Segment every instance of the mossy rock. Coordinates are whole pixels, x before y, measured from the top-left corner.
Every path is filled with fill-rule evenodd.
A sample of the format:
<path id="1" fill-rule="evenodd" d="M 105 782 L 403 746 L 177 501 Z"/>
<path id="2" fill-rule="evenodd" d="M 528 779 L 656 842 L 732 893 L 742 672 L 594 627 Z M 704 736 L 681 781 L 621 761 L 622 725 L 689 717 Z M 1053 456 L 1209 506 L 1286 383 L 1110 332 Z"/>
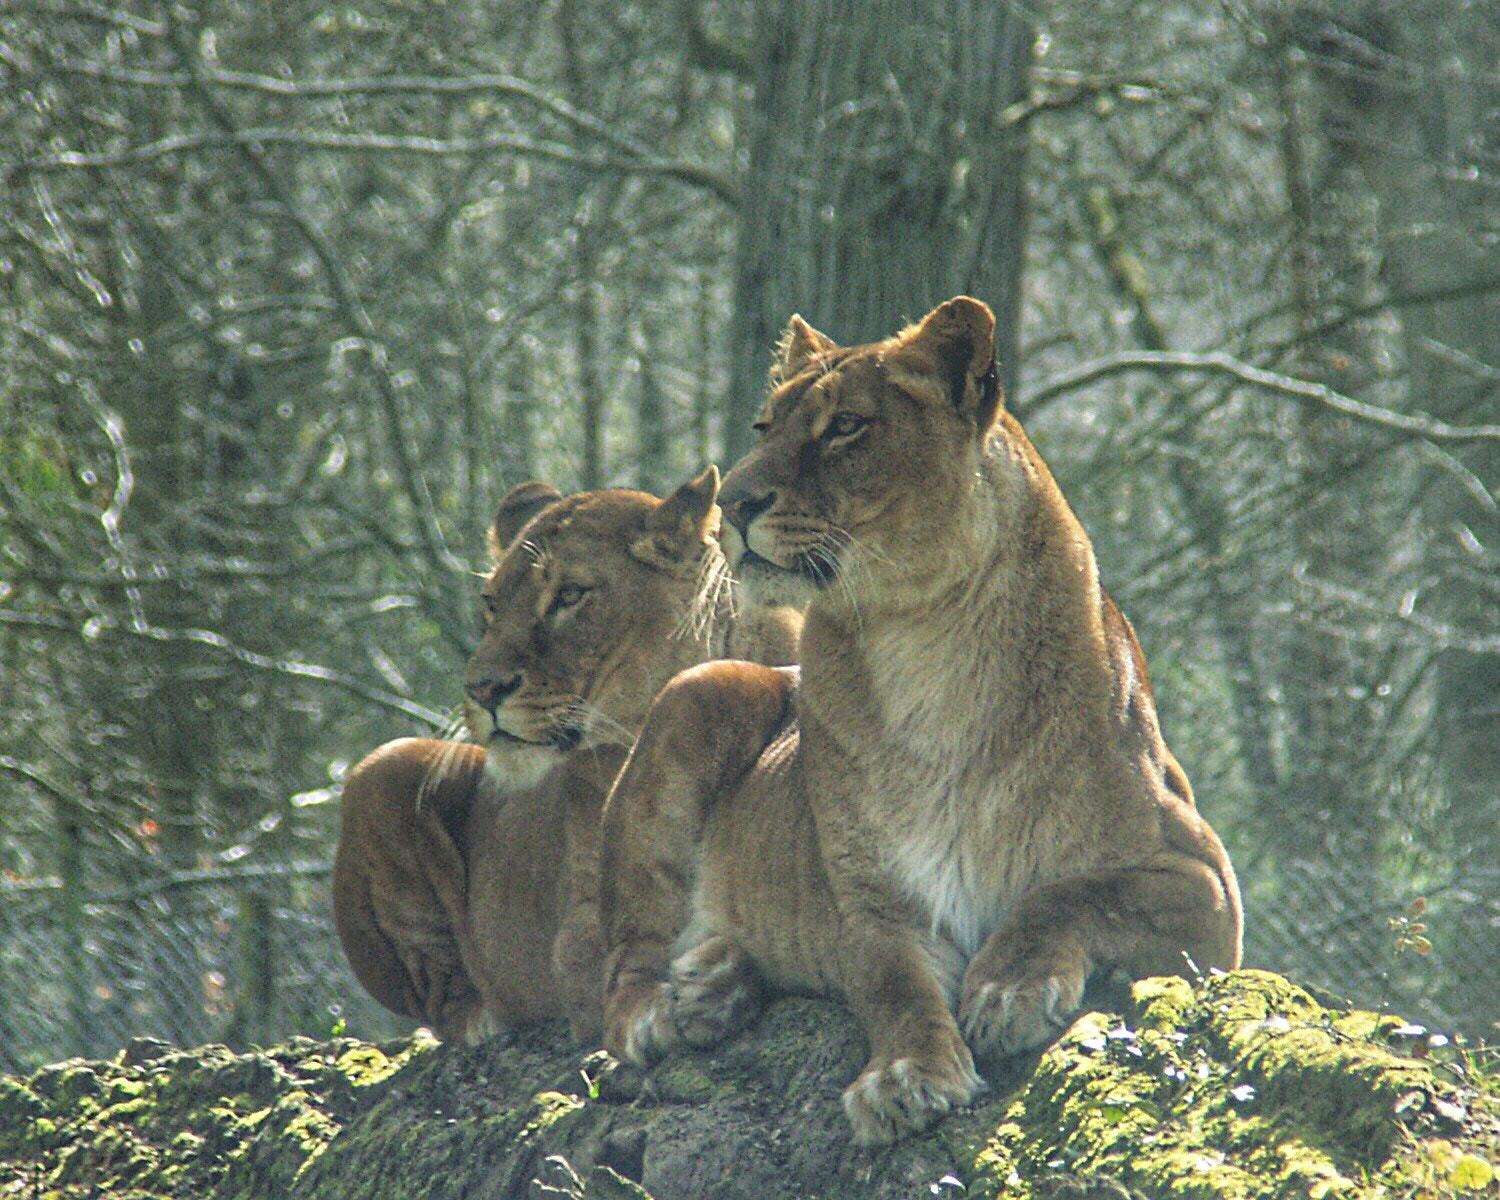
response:
<path id="1" fill-rule="evenodd" d="M 1494 1196 L 1493 1165 L 1500 1161 L 1500 1099 L 1462 1061 L 1444 1064 L 1410 1054 L 1414 1041 L 1398 1019 L 1328 1007 L 1279 976 L 1246 971 L 1205 981 L 1151 980 L 1136 985 L 1123 1014 L 1089 1013 L 1045 1054 L 1002 1065 L 984 1102 L 893 1148 L 869 1152 L 851 1146 L 838 1096 L 864 1057 L 863 1041 L 845 1009 L 822 1001 L 786 1000 L 772 1006 L 754 1030 L 709 1054 L 682 1056 L 644 1075 L 569 1046 L 561 1028 L 545 1026 L 473 1049 L 435 1045 L 423 1035 L 387 1045 L 299 1039 L 247 1055 L 212 1046 L 187 1053 L 133 1045 L 112 1063 L 63 1063 L 21 1079 L 0 1078 L 0 1196 L 155 1197 L 441 1198 L 619 1200 L 940 1197 L 1072 1198 Z"/>

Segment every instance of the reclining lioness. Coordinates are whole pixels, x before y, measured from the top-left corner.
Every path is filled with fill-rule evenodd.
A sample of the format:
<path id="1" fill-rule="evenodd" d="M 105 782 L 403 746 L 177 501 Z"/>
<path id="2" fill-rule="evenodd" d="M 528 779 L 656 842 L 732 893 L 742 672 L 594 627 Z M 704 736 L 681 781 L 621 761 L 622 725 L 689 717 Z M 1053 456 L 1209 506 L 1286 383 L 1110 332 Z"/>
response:
<path id="1" fill-rule="evenodd" d="M 866 1029 L 872 1058 L 843 1096 L 858 1141 L 878 1144 L 922 1128 L 981 1088 L 971 1053 L 1009 1053 L 1041 1045 L 1072 1019 L 1091 973 L 1116 966 L 1136 977 L 1238 965 L 1241 904 L 1231 865 L 1160 733 L 1144 661 L 1133 631 L 1100 585 L 1090 542 L 1022 429 L 1002 408 L 989 308 L 960 296 L 885 341 L 843 350 L 794 316 L 783 340 L 755 446 L 726 478 L 722 495 L 733 567 L 746 589 L 776 603 L 809 601 L 797 674 L 743 663 L 710 663 L 679 676 L 660 696 L 605 807 L 602 904 L 607 938 L 606 1047 L 641 1064 L 682 1042 L 705 1044 L 752 1014 L 760 985 L 844 996 Z"/>
<path id="2" fill-rule="evenodd" d="M 390 1010 L 428 1024 L 443 1038 L 475 1040 L 496 1029 L 565 1014 L 581 1039 L 599 1033 L 602 950 L 597 907 L 598 818 L 605 796 L 655 693 L 677 670 L 725 652 L 772 663 L 794 661 L 799 615 L 786 609 L 734 621 L 718 533 L 717 471 L 712 468 L 664 500 L 636 491 L 606 490 L 567 497 L 543 483 L 522 484 L 502 501 L 489 537 L 494 565 L 482 588 L 483 633 L 465 674 L 466 719 L 474 744 L 406 738 L 383 745 L 354 768 L 342 789 L 342 828 L 333 875 L 334 916 L 345 953 L 361 985 Z"/>

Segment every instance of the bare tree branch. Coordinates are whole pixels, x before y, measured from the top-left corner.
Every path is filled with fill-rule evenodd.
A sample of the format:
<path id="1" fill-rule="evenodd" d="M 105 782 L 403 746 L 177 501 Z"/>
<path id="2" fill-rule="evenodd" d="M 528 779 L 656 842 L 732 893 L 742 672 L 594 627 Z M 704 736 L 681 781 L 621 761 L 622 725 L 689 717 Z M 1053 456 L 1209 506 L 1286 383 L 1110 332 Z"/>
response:
<path id="1" fill-rule="evenodd" d="M 367 685 L 342 672 L 321 665 L 266 656 L 237 645 L 222 635 L 212 631 L 198 628 L 168 629 L 153 626 L 129 631 L 158 642 L 184 642 L 200 644 L 222 652 L 237 662 L 254 668 L 327 683 L 366 700 L 388 707 L 421 721 L 435 729 L 445 729 L 450 723 L 448 716 L 419 703 Z"/>
<path id="2" fill-rule="evenodd" d="M 1233 378 L 1257 387 L 1325 407 L 1393 432 L 1434 441 L 1462 442 L 1500 440 L 1500 425 L 1457 426 L 1425 415 L 1406 414 L 1363 403 L 1323 385 L 1260 368 L 1226 353 L 1134 352 L 1111 355 L 1079 366 L 1042 382 L 1019 407 L 1021 415 L 1032 416 L 1062 396 L 1104 379 L 1135 371 L 1171 374 L 1198 373 Z"/>
<path id="3" fill-rule="evenodd" d="M 84 907 L 94 909 L 121 904 L 181 888 L 242 882 L 249 880 L 325 876 L 332 872 L 332 861 L 293 861 L 230 867 L 207 868 L 179 871 L 126 888 L 86 895 L 83 899 Z"/>
<path id="4" fill-rule="evenodd" d="M 30 160 L 19 165 L 30 170 L 110 166 L 149 160 L 167 154 L 243 141 L 345 151 L 377 151 L 445 156 L 505 151 L 566 163 L 591 170 L 664 177 L 702 188 L 733 208 L 737 202 L 736 188 L 728 177 L 702 164 L 664 158 L 630 135 L 523 80 L 502 74 L 459 77 L 400 76 L 296 81 L 267 76 L 202 68 L 191 72 L 135 70 L 104 63 L 66 61 L 52 65 L 53 70 L 137 86 L 181 89 L 195 85 L 244 90 L 291 99 L 313 99 L 360 95 L 422 94 L 464 96 L 479 93 L 521 98 L 616 150 L 616 155 L 588 155 L 564 144 L 509 135 L 454 139 L 385 135 L 326 135 L 285 129 L 246 130 L 230 135 L 185 135 L 113 152 L 93 154 L 69 152 Z"/>
<path id="5" fill-rule="evenodd" d="M 451 723 L 447 715 L 417 702 L 365 684 L 342 672 L 316 664 L 264 655 L 236 644 L 221 634 L 201 628 L 170 629 L 149 625 L 139 627 L 121 626 L 109 621 L 97 620 L 88 626 L 90 636 L 101 637 L 114 633 L 126 634 L 160 643 L 194 643 L 218 651 L 238 663 L 256 669 L 325 683 L 419 721 L 436 731 L 446 729 Z M 50 614 L 0 609 L 0 624 L 27 626 L 76 634 L 80 628 L 76 621 Z"/>
<path id="6" fill-rule="evenodd" d="M 20 776 L 57 800 L 76 807 L 87 807 L 78 797 L 69 792 L 54 781 L 39 768 L 8 755 L 0 755 L 0 770 Z"/>
<path id="7" fill-rule="evenodd" d="M 321 877 L 332 873 L 332 861 L 294 861 L 290 862 L 198 869 L 174 872 L 127 888 L 88 894 L 82 898 L 83 907 L 94 910 L 168 892 L 180 888 L 278 878 Z M 23 880 L 0 882 L 0 896 L 60 890 L 64 883 L 56 875 Z M 0 758 L 0 769 L 6 762 Z"/>
<path id="8" fill-rule="evenodd" d="M 177 52 L 196 79 L 192 88 L 223 133 L 233 137 L 242 157 L 309 244 L 325 272 L 342 316 L 370 354 L 376 383 L 403 486 L 418 517 L 417 524 L 430 568 L 449 573 L 463 569 L 449 552 L 408 432 L 402 399 L 377 330 L 342 259 L 320 227 L 302 207 L 282 177 L 269 164 L 259 143 L 241 139 L 232 114 L 210 87 L 197 78 L 201 67 L 182 30 L 174 26 L 172 33 Z M 434 613 L 447 636 L 461 646 L 462 639 L 449 609 L 434 599 Z"/>
<path id="9" fill-rule="evenodd" d="M 1407 626 L 1423 635 L 1418 639 L 1422 644 L 1445 650 L 1455 649 L 1478 655 L 1500 655 L 1500 635 L 1481 634 L 1458 629 L 1446 623 L 1417 612 L 1414 607 L 1393 610 L 1380 601 L 1351 588 L 1314 578 L 1309 573 L 1306 564 L 1297 564 L 1293 569 L 1293 578 L 1304 587 L 1325 598 L 1383 619 L 1389 623 Z M 1376 629 L 1351 631 L 1341 626 L 1339 632 L 1360 640 L 1373 640 L 1389 636 Z"/>
<path id="10" fill-rule="evenodd" d="M 702 165 L 680 161 L 640 157 L 623 158 L 582 153 L 564 145 L 509 135 L 491 135 L 475 138 L 440 139 L 422 136 L 369 134 L 339 135 L 273 128 L 254 128 L 232 132 L 180 135 L 114 151 L 93 152 L 70 151 L 22 160 L 3 169 L 5 174 L 80 169 L 96 169 L 144 162 L 179 153 L 221 147 L 288 145 L 309 149 L 362 153 L 399 153 L 432 156 L 463 156 L 507 151 L 599 172 L 663 177 L 704 189 L 732 208 L 738 201 L 734 186 L 726 177 Z"/>
<path id="11" fill-rule="evenodd" d="M 11 3 L 6 6 L 9 12 L 29 11 L 50 16 L 61 16 L 127 30 L 149 36 L 165 36 L 167 29 L 165 25 L 122 10 L 87 4 L 53 3 Z"/>
<path id="12" fill-rule="evenodd" d="M 1434 445 L 1425 443 L 1420 446 L 1423 456 L 1453 477 L 1482 510 L 1490 514 L 1500 513 L 1500 504 L 1482 480 L 1457 459 Z"/>
<path id="13" fill-rule="evenodd" d="M 1006 108 L 1001 115 L 1002 125 L 1019 127 L 1042 115 L 1095 105 L 1103 101 L 1172 107 L 1186 113 L 1197 122 L 1216 121 L 1226 123 L 1260 141 L 1269 136 L 1265 128 L 1251 121 L 1238 119 L 1232 111 L 1214 97 L 1195 95 L 1175 85 L 1159 80 L 1088 74 L 1080 71 L 1039 68 L 1032 73 L 1033 88 L 1031 96 Z"/>

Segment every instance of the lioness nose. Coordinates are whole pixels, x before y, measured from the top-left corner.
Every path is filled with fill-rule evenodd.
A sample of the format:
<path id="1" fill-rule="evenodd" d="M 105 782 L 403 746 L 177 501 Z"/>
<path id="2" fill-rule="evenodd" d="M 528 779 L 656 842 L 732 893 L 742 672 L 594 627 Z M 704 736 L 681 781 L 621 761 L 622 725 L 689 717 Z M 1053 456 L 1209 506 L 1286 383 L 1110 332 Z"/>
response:
<path id="1" fill-rule="evenodd" d="M 483 677 L 465 682 L 465 690 L 472 700 L 491 713 L 495 711 L 501 702 L 517 690 L 522 683 L 522 675 L 518 673 L 505 679 Z"/>
<path id="2" fill-rule="evenodd" d="M 771 507 L 776 498 L 776 492 L 771 490 L 759 495 L 739 494 L 720 495 L 719 501 L 721 510 L 726 518 L 743 536 L 747 534 L 749 524 L 758 516 Z"/>

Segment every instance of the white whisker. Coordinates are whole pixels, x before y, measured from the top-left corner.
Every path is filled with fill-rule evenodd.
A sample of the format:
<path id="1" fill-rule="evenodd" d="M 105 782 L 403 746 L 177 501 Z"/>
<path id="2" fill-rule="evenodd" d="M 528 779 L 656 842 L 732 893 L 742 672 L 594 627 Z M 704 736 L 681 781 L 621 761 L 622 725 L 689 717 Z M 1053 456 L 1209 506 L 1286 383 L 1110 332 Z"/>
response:
<path id="1" fill-rule="evenodd" d="M 469 740 L 469 733 L 461 710 L 456 710 L 439 735 L 439 739 L 443 744 L 424 773 L 417 792 L 416 805 L 419 811 L 426 800 L 434 794 L 441 781 L 448 773 L 458 754 L 458 747 Z"/>
<path id="2" fill-rule="evenodd" d="M 694 591 L 686 609 L 673 631 L 673 638 L 690 637 L 695 641 L 711 646 L 716 627 L 719 623 L 727 591 L 731 609 L 729 616 L 733 617 L 733 595 L 729 590 L 730 578 L 727 562 L 716 548 L 708 547 L 700 560 Z"/>
<path id="3" fill-rule="evenodd" d="M 636 733 L 586 700 L 576 699 L 572 704 L 570 717 L 580 728 L 600 739 L 600 744 L 614 743 L 628 748 L 634 744 Z"/>
<path id="4" fill-rule="evenodd" d="M 825 565 L 835 584 L 854 616 L 857 637 L 863 638 L 864 626 L 857 585 L 868 572 L 866 557 L 870 552 L 847 530 L 835 527 L 824 533 L 809 555 Z"/>
<path id="5" fill-rule="evenodd" d="M 894 559 L 884 552 L 875 549 L 856 537 L 845 528 L 834 526 L 826 536 L 838 538 L 838 544 L 853 549 L 857 549 L 861 556 L 883 565 L 893 567 L 897 565 Z"/>

